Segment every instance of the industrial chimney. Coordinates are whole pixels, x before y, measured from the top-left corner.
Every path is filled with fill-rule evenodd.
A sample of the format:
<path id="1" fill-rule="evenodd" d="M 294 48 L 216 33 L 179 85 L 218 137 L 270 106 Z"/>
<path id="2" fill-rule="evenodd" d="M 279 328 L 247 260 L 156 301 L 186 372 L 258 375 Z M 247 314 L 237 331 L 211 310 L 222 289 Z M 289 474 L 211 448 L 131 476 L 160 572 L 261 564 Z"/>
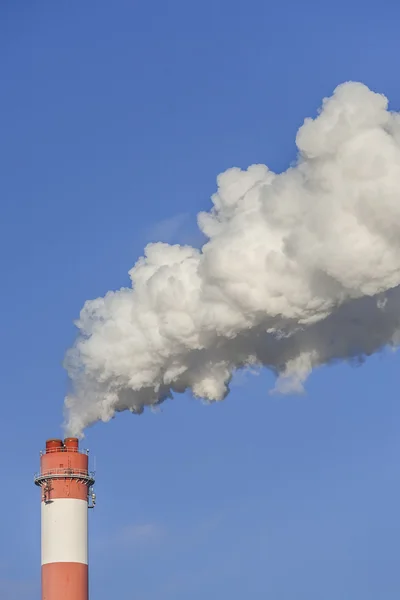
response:
<path id="1" fill-rule="evenodd" d="M 94 508 L 95 496 L 91 489 L 94 484 L 94 474 L 88 471 L 88 451 L 80 452 L 78 438 L 67 438 L 63 441 L 59 439 L 47 439 L 45 451 L 41 451 L 40 466 L 40 473 L 35 476 L 34 481 L 41 489 L 41 538 L 42 600 L 88 600 L 88 508 Z"/>

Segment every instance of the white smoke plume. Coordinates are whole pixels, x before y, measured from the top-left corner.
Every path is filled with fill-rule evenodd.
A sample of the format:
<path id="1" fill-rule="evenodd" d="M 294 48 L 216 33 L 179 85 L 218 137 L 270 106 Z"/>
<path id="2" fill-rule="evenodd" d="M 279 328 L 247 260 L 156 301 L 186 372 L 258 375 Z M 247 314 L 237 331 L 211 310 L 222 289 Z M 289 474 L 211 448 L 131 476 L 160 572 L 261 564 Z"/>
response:
<path id="1" fill-rule="evenodd" d="M 389 112 L 387 99 L 359 83 L 348 82 L 338 87 L 331 98 L 324 100 L 317 119 L 306 119 L 297 136 L 298 157 L 296 165 L 277 175 L 263 165 L 251 165 L 245 172 L 235 167 L 218 176 L 218 190 L 212 198 L 213 210 L 198 215 L 198 225 L 208 240 L 200 250 L 191 247 L 158 243 L 150 244 L 130 272 L 132 287 L 109 293 L 104 297 L 86 302 L 77 323 L 79 337 L 65 359 L 73 390 L 65 400 L 68 431 L 79 436 L 85 427 L 99 420 L 107 421 L 118 411 L 142 412 L 144 407 L 158 404 L 176 392 L 190 390 L 194 396 L 211 401 L 221 400 L 227 395 L 232 374 L 239 368 L 266 366 L 277 374 L 277 391 L 301 391 L 303 383 L 314 367 L 337 360 L 360 360 L 387 345 L 396 346 L 400 341 L 400 113 Z"/>

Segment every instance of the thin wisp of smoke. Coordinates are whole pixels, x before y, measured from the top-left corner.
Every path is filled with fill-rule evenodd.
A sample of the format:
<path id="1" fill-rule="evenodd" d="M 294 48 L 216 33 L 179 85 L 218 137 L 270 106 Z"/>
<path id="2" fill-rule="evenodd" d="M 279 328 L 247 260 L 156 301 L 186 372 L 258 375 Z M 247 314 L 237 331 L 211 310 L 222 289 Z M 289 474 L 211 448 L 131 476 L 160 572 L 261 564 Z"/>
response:
<path id="1" fill-rule="evenodd" d="M 107 421 L 121 410 L 141 413 L 146 406 L 155 406 L 175 393 L 190 390 L 194 396 L 209 401 L 220 401 L 228 394 L 230 380 L 237 369 L 267 367 L 277 373 L 276 391 L 286 392 L 301 391 L 305 380 L 314 367 L 336 360 L 361 359 L 388 345 L 396 346 L 400 340 L 400 114 L 388 111 L 388 100 L 360 83 L 349 82 L 338 86 L 331 97 L 324 100 L 317 118 L 307 119 L 297 133 L 298 158 L 295 166 L 278 175 L 263 165 L 252 165 L 245 171 L 235 167 L 218 176 L 218 191 L 212 196 L 213 210 L 198 214 L 198 225 L 208 240 L 201 249 L 162 243 L 149 244 L 130 272 L 133 287 L 107 293 L 105 297 L 85 302 L 77 324 L 79 335 L 65 362 L 72 384 L 72 393 L 65 398 L 67 431 L 80 436 L 85 427 L 99 420 Z"/>

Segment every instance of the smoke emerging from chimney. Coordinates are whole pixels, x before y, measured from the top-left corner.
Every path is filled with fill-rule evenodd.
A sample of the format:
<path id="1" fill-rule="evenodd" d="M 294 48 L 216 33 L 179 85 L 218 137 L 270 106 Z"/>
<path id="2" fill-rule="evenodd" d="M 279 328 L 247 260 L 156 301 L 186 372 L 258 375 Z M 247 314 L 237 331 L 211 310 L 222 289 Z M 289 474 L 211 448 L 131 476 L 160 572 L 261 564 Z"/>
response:
<path id="1" fill-rule="evenodd" d="M 158 404 L 175 393 L 190 390 L 194 396 L 211 401 L 222 400 L 228 394 L 230 381 L 236 369 L 265 366 L 276 372 L 276 391 L 298 392 L 314 367 L 340 359 L 358 359 L 400 342 L 400 113 L 389 112 L 386 98 L 369 90 L 364 84 L 349 82 L 338 87 L 331 98 L 324 100 L 317 119 L 307 119 L 297 133 L 298 158 L 296 165 L 277 175 L 263 165 L 251 165 L 245 172 L 235 167 L 218 176 L 218 191 L 212 196 L 213 210 L 198 214 L 198 225 L 208 240 L 200 250 L 191 247 L 158 243 L 150 244 L 130 272 L 132 286 L 85 303 L 77 323 L 79 337 L 65 359 L 72 385 L 72 392 L 65 400 L 68 433 L 80 436 L 85 427 L 99 420 L 107 421 L 118 411 L 128 410 L 140 414 L 145 407 Z"/>

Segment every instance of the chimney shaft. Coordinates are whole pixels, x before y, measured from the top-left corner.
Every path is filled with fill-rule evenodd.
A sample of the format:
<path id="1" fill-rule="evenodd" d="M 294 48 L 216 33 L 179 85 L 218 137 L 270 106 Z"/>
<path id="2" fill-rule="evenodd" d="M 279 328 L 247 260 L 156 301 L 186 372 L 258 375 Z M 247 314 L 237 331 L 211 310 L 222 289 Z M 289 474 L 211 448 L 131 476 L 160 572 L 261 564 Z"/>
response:
<path id="1" fill-rule="evenodd" d="M 95 477 L 88 470 L 88 453 L 80 452 L 78 440 L 74 438 L 68 438 L 63 441 L 58 439 L 51 439 L 46 442 L 46 450 L 41 453 L 40 466 L 40 473 L 35 476 L 35 484 L 40 486 L 42 492 L 41 505 L 41 532 L 42 600 L 88 600 L 88 516 L 89 500 Z"/>

